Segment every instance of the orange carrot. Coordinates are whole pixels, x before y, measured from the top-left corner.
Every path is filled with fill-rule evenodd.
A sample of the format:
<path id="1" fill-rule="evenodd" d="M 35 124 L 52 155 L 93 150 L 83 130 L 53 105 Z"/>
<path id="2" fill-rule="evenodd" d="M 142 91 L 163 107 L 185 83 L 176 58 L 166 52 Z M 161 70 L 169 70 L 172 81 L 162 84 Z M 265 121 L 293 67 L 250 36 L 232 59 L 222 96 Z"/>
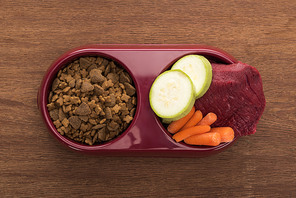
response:
<path id="1" fill-rule="evenodd" d="M 196 126 L 185 129 L 180 131 L 174 135 L 173 136 L 172 138 L 175 139 L 176 142 L 179 142 L 191 136 L 198 134 L 204 133 L 210 131 L 210 129 L 211 129 L 209 125 L 202 125 L 200 126 Z"/>
<path id="2" fill-rule="evenodd" d="M 190 119 L 181 129 L 181 130 L 185 130 L 184 129 L 192 127 L 196 125 L 202 118 L 202 112 L 199 110 L 197 110 Z"/>
<path id="3" fill-rule="evenodd" d="M 170 133 L 175 133 L 181 129 L 187 122 L 192 116 L 194 114 L 195 110 L 194 106 L 193 106 L 190 112 L 185 116 L 184 117 L 170 123 L 167 129 Z"/>
<path id="4" fill-rule="evenodd" d="M 201 134 L 191 136 L 185 139 L 184 142 L 191 145 L 201 145 L 212 146 L 216 146 L 220 144 L 221 142 L 221 138 L 220 133 L 216 132 L 209 132 Z"/>
<path id="5" fill-rule="evenodd" d="M 215 113 L 210 113 L 212 112 L 208 113 L 199 123 L 196 124 L 199 125 L 210 125 L 214 123 L 217 119 L 217 117 Z"/>
<path id="6" fill-rule="evenodd" d="M 214 128 L 213 128 L 209 131 L 212 132 L 216 132 L 220 133 L 221 138 L 221 142 L 229 142 L 233 141 L 234 137 L 234 130 L 230 127 L 216 127 Z"/>

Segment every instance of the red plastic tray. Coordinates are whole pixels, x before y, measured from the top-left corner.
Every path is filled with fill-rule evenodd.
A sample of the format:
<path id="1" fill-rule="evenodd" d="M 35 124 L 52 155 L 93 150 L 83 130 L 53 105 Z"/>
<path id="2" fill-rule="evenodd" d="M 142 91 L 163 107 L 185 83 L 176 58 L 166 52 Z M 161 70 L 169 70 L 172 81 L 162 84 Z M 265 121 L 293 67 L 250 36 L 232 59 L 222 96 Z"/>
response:
<path id="1" fill-rule="evenodd" d="M 148 95 L 151 86 L 155 78 L 166 69 L 170 68 L 174 62 L 183 56 L 189 54 L 197 54 L 205 56 L 211 61 L 220 62 L 225 64 L 229 64 L 237 62 L 235 58 L 220 49 L 204 45 L 144 45 L 90 45 L 77 48 L 66 53 L 56 60 L 50 67 L 46 73 L 41 84 L 38 94 L 38 106 L 47 127 L 52 135 L 64 145 L 74 150 L 84 153 L 103 155 L 138 156 L 153 156 L 176 157 L 198 157 L 207 156 L 221 151 L 229 147 L 238 137 L 231 143 L 223 143 L 216 147 L 196 146 L 192 146 L 181 143 L 177 143 L 172 139 L 170 134 L 168 133 L 150 107 Z M 59 70 L 74 59 L 81 56 L 89 56 L 92 55 L 98 55 L 114 60 L 127 70 L 133 78 L 137 91 L 137 107 L 134 119 L 127 130 L 118 137 L 113 140 L 101 145 L 89 146 L 72 141 L 58 133 L 50 118 L 46 107 L 48 95 L 53 80 Z"/>

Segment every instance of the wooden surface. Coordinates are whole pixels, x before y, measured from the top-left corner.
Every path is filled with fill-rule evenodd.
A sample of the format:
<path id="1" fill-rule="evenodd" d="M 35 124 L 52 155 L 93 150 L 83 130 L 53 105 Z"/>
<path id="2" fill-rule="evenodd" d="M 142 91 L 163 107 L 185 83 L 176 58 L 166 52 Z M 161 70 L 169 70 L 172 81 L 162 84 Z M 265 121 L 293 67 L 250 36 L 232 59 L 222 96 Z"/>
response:
<path id="1" fill-rule="evenodd" d="M 97 197 L 291 197 L 296 195 L 296 87 L 296 1 L 254 1 L 223 1 L 219 0 L 203 1 L 59 1 L 6 1 L 0 0 L 0 155 L 0 196 L 9 197 L 80 197 L 84 196 Z M 225 152 L 205 158 L 155 158 L 133 157 L 91 157 L 78 154 L 66 149 L 51 137 L 42 121 L 36 106 L 36 98 L 37 90 L 44 73 L 52 62 L 63 53 L 72 48 L 89 43 L 112 43 L 197 44 L 201 43 L 218 47 L 225 50 L 241 61 L 256 67 L 261 74 L 267 103 L 265 111 L 260 121 L 255 135 L 242 138 L 232 147 Z"/>

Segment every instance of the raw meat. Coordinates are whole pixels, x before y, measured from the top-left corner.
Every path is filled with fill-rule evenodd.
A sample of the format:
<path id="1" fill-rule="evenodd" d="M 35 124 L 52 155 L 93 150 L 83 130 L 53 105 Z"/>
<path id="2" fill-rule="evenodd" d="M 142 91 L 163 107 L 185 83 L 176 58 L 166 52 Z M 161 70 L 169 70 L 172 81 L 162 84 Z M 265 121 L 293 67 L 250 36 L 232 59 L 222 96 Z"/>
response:
<path id="1" fill-rule="evenodd" d="M 214 112 L 218 117 L 217 121 L 213 125 L 213 127 L 217 126 L 229 126 L 233 128 L 236 136 L 243 136 L 252 134 L 256 132 L 256 126 L 265 108 L 265 99 L 263 91 L 262 82 L 259 72 L 253 67 L 243 63 L 239 62 L 234 64 L 228 65 L 218 64 L 212 63 L 213 73 L 213 77 L 211 85 L 209 89 L 204 96 L 198 99 L 195 104 L 196 108 L 201 110 L 204 116 L 205 115 L 210 112 Z"/>

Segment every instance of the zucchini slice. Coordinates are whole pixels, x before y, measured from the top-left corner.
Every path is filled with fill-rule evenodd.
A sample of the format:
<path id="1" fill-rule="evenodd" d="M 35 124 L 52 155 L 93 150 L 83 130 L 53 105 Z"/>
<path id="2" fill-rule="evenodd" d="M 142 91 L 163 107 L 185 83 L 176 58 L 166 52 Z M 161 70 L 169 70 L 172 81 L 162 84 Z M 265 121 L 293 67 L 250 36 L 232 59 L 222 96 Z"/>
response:
<path id="1" fill-rule="evenodd" d="M 180 70 L 170 70 L 164 72 L 157 77 L 151 87 L 149 95 L 149 99 L 152 110 L 156 113 L 159 117 L 167 119 L 171 121 L 177 120 L 187 115 L 193 106 L 195 101 L 194 90 L 193 84 L 191 80 L 187 74 Z"/>

